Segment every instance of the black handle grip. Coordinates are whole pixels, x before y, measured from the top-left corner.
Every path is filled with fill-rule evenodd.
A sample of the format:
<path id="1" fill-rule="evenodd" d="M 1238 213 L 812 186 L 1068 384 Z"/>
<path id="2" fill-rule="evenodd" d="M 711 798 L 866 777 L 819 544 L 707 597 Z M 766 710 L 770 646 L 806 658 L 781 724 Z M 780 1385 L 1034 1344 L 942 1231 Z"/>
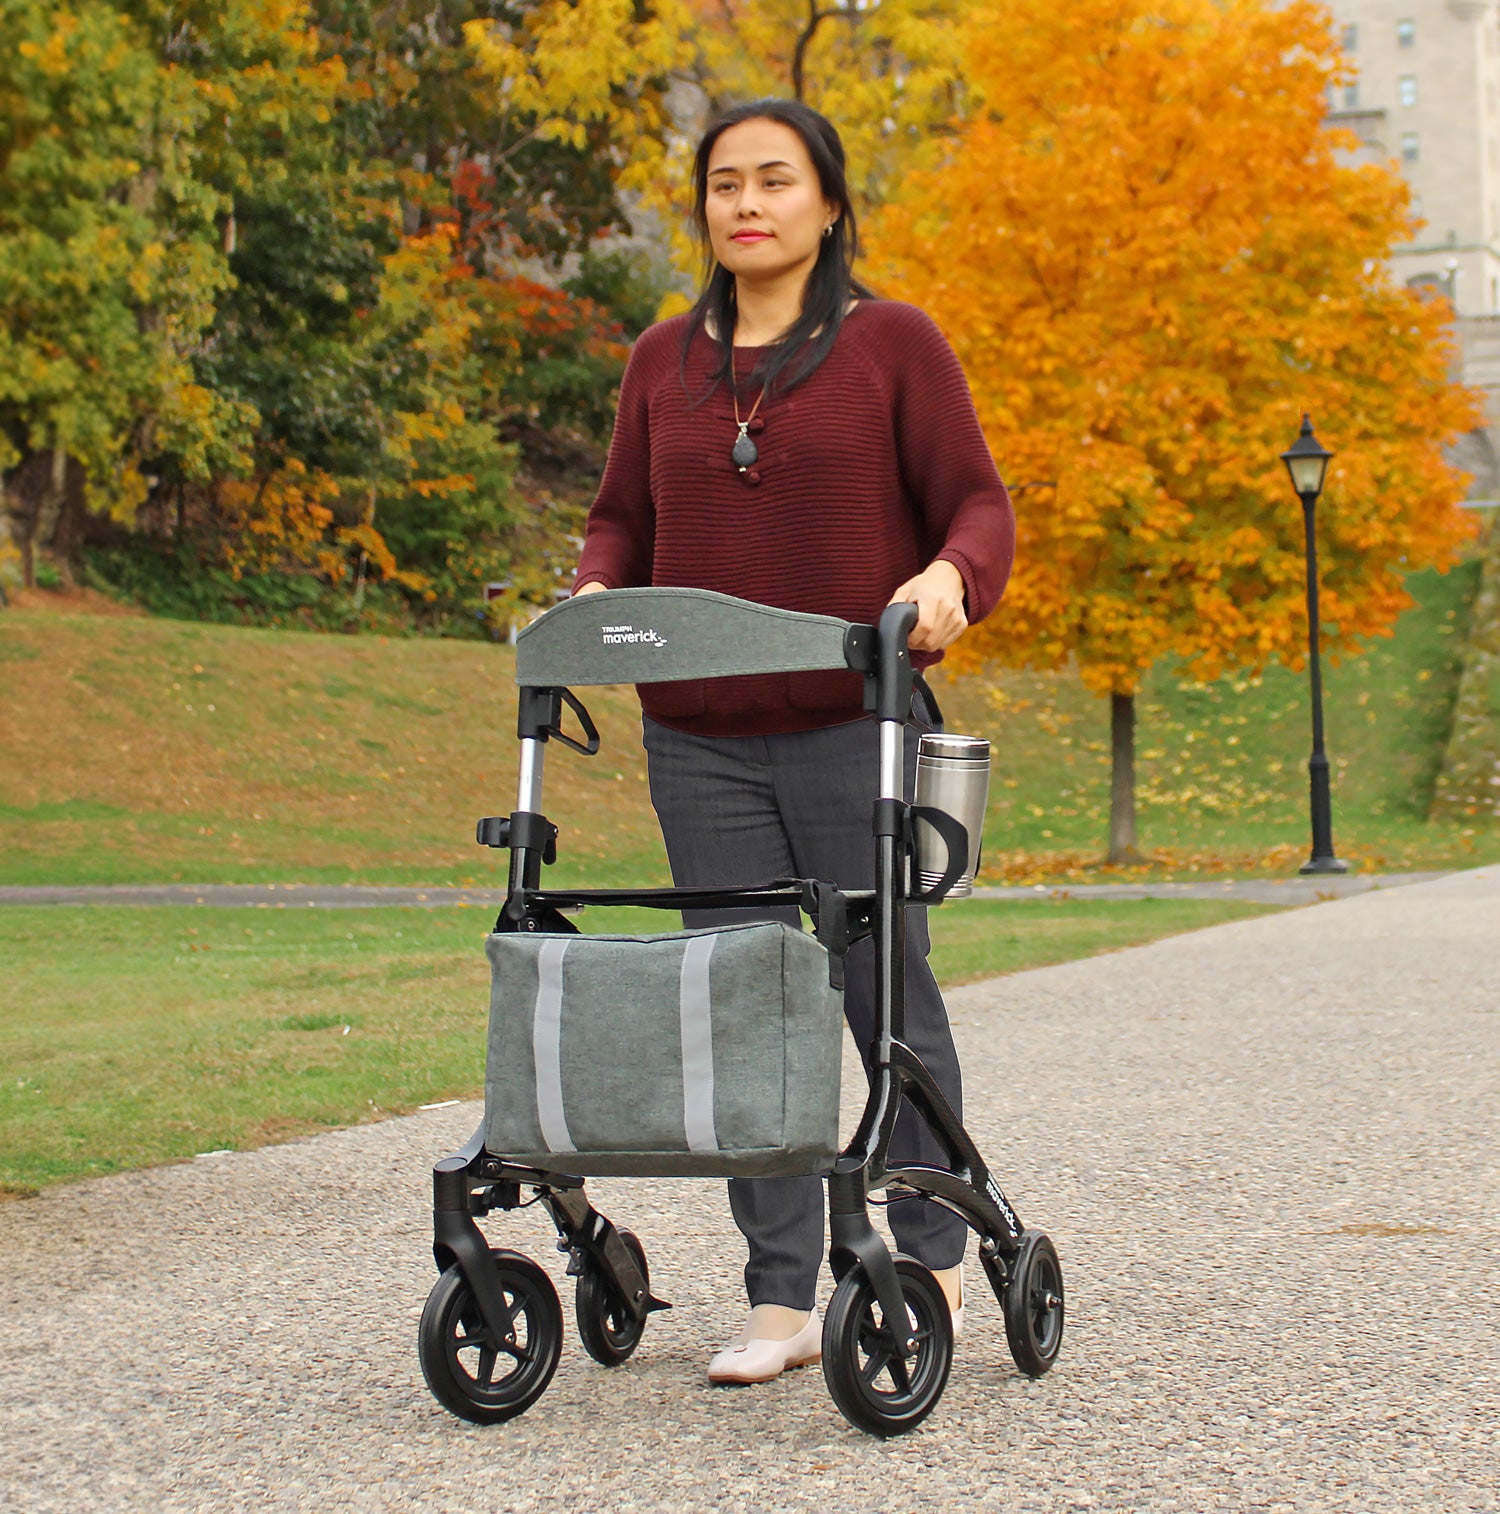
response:
<path id="1" fill-rule="evenodd" d="M 910 712 L 913 686 L 913 675 L 907 643 L 908 638 L 918 619 L 918 607 L 909 601 L 885 606 L 877 625 L 876 719 L 906 722 Z"/>

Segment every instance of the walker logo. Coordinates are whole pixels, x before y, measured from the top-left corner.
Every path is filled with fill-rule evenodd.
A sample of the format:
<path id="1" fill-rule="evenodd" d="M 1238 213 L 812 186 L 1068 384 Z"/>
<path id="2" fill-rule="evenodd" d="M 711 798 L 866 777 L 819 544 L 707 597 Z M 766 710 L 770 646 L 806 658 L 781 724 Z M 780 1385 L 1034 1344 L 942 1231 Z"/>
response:
<path id="1" fill-rule="evenodd" d="M 1017 1236 L 1022 1235 L 1022 1227 L 1017 1216 L 992 1178 L 987 1173 L 984 1182 L 984 1189 L 991 1202 L 995 1205 L 1010 1224 Z"/>
<path id="2" fill-rule="evenodd" d="M 637 629 L 629 625 L 605 626 L 601 627 L 602 641 L 605 646 L 650 644 L 660 648 L 667 644 L 665 639 L 653 628 Z"/>

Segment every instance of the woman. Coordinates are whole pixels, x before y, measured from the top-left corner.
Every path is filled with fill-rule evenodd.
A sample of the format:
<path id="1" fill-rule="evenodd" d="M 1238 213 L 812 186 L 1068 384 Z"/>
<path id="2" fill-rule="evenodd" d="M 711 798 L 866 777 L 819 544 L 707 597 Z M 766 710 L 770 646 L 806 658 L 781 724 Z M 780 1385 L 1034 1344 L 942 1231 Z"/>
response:
<path id="1" fill-rule="evenodd" d="M 607 468 L 590 514 L 574 592 L 654 584 L 702 588 L 784 608 L 871 623 L 888 602 L 914 601 L 920 616 L 910 639 L 916 666 L 927 666 L 999 601 L 1012 561 L 1015 522 L 956 357 L 931 320 L 910 305 L 877 300 L 850 275 L 857 244 L 841 143 L 830 122 L 802 104 L 767 99 L 733 110 L 708 129 L 695 157 L 695 225 L 706 246 L 709 279 L 694 310 L 644 332 L 627 366 Z M 876 727 L 863 717 L 860 676 L 836 671 L 641 686 L 650 788 L 677 886 L 745 885 L 787 875 L 833 879 L 850 888 L 874 886 L 870 815 L 878 762 Z M 731 1209 L 748 1245 L 749 1320 L 708 1365 L 714 1383 L 761 1382 L 821 1356 L 815 1293 L 824 1245 L 822 1182 L 811 1177 L 731 1180 Z M 944 1008 L 928 964 L 925 910 L 908 913 L 906 1036 L 958 1110 L 961 1078 Z M 906 1200 L 889 1209 L 898 1246 L 933 1269 L 960 1324 L 965 1223 L 935 1204 Z M 874 1017 L 874 949 L 868 939 L 849 953 L 845 1013 L 862 1047 Z M 892 1141 L 896 1156 L 943 1164 L 940 1147 L 907 1109 Z M 688 926 L 727 923 L 728 911 L 685 914 Z M 917 737 L 908 727 L 908 786 Z"/>

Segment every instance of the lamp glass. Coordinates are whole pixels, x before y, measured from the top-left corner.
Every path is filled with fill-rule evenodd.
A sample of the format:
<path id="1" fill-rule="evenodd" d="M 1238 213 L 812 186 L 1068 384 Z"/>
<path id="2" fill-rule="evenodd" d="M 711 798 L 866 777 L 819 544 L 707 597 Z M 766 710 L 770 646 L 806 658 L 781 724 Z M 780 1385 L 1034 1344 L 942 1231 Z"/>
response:
<path id="1" fill-rule="evenodd" d="M 1300 456 L 1288 455 L 1285 459 L 1294 489 L 1300 495 L 1321 493 L 1330 457 L 1327 453 Z"/>

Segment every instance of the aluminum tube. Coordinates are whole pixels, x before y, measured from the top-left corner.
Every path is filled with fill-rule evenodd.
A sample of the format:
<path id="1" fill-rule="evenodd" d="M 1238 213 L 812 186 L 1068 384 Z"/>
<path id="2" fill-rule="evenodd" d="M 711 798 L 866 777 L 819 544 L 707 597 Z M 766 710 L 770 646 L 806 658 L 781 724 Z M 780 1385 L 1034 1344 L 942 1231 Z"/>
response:
<path id="1" fill-rule="evenodd" d="M 879 798 L 900 800 L 904 797 L 903 788 L 904 726 L 902 722 L 893 720 L 879 721 L 880 737 Z"/>
<path id="2" fill-rule="evenodd" d="M 544 744 L 537 738 L 522 738 L 520 747 L 517 811 L 522 812 L 540 812 L 544 750 Z"/>

